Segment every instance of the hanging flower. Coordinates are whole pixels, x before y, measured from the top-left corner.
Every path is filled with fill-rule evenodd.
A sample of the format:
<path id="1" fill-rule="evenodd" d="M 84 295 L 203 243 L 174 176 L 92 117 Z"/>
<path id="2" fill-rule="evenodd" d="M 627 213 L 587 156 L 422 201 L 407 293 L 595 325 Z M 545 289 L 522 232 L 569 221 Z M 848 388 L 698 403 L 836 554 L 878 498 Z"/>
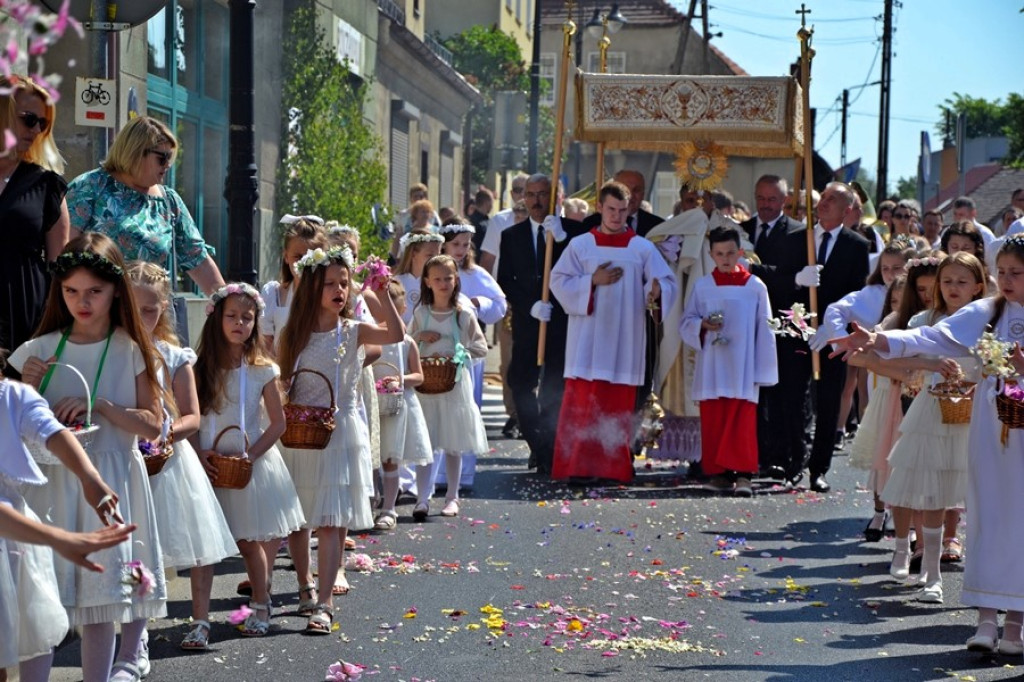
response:
<path id="1" fill-rule="evenodd" d="M 387 286 L 392 273 L 386 263 L 376 256 L 371 255 L 365 261 L 354 268 L 355 274 L 363 276 L 361 291 L 365 291 L 368 288 L 375 291 L 383 291 Z"/>
<path id="2" fill-rule="evenodd" d="M 396 376 L 387 376 L 380 379 L 375 382 L 375 386 L 377 394 L 394 394 L 403 392 L 400 379 Z"/>
<path id="3" fill-rule="evenodd" d="M 154 574 L 139 560 L 124 563 L 124 574 L 122 578 L 122 584 L 133 586 L 137 596 L 142 597 L 146 597 L 153 592 L 156 584 L 156 580 Z"/>
<path id="4" fill-rule="evenodd" d="M 238 609 L 233 611 L 228 614 L 228 621 L 233 625 L 239 625 L 245 622 L 254 611 L 247 606 L 248 605 L 242 604 Z"/>
<path id="5" fill-rule="evenodd" d="M 979 359 L 982 365 L 982 375 L 1006 380 L 1015 376 L 1016 372 L 1009 359 L 1014 347 L 1012 343 L 999 341 L 993 332 L 985 332 L 971 350 L 972 354 Z"/>

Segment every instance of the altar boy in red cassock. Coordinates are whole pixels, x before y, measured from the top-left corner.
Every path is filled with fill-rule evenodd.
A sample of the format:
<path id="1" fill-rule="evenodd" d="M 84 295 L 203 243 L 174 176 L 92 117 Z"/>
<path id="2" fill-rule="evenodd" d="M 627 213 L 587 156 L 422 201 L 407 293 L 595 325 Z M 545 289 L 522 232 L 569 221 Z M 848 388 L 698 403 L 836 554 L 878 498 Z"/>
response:
<path id="1" fill-rule="evenodd" d="M 646 317 L 648 306 L 664 309 L 670 306 L 677 289 L 675 276 L 656 247 L 626 226 L 630 192 L 622 183 L 608 182 L 599 191 L 598 208 L 602 218 L 600 226 L 572 240 L 551 272 L 551 290 L 568 314 L 565 371 L 565 392 L 558 423 L 552 475 L 554 479 L 595 478 L 629 482 L 634 476 L 630 447 L 637 389 L 644 381 Z"/>
<path id="2" fill-rule="evenodd" d="M 739 231 L 731 226 L 717 227 L 709 233 L 710 253 L 716 268 L 696 282 L 680 323 L 680 334 L 683 342 L 699 350 L 691 395 L 700 405 L 703 472 L 712 477 L 707 488 L 715 492 L 733 492 L 739 496 L 752 496 L 751 476 L 758 471 L 757 410 L 759 387 L 777 384 L 778 376 L 775 339 L 768 323 L 771 311 L 766 285 L 737 262 L 742 254 Z"/>

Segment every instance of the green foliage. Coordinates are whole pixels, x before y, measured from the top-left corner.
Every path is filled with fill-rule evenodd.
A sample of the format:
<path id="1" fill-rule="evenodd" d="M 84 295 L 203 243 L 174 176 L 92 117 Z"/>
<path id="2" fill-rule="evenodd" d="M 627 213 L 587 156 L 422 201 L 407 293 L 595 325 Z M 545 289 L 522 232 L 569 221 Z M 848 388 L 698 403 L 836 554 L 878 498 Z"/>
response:
<path id="1" fill-rule="evenodd" d="M 897 180 L 895 194 L 902 199 L 916 199 L 917 195 L 917 191 L 918 179 L 916 175 L 908 178 L 901 177 Z"/>
<path id="2" fill-rule="evenodd" d="M 960 113 L 967 113 L 967 137 L 1006 136 L 1009 141 L 1009 152 L 1003 163 L 1020 167 L 1024 166 L 1024 96 L 1018 93 L 1010 93 L 1005 104 L 999 99 L 991 101 L 954 92 L 939 109 L 942 113 L 937 128 L 940 134 L 955 140 L 955 116 Z M 948 121 L 945 113 L 948 109 L 952 114 Z"/>
<path id="3" fill-rule="evenodd" d="M 490 155 L 493 144 L 494 92 L 514 90 L 521 91 L 529 89 L 528 71 L 518 44 L 514 38 L 492 27 L 475 26 L 441 41 L 453 53 L 453 67 L 466 77 L 467 81 L 479 89 L 484 100 L 483 105 L 475 107 L 470 114 L 472 130 L 472 156 L 470 160 L 472 180 L 476 183 L 485 182 L 490 163 Z"/>
<path id="4" fill-rule="evenodd" d="M 873 198 L 877 196 L 877 185 L 876 178 L 868 173 L 866 169 L 861 165 L 856 175 L 855 180 L 862 188 L 868 197 Z"/>
<path id="5" fill-rule="evenodd" d="M 317 25 L 313 3 L 307 3 L 291 14 L 283 66 L 282 121 L 283 158 L 278 170 L 277 205 L 279 213 L 313 214 L 356 227 L 361 233 L 363 255 L 387 251 L 371 220 L 370 209 L 374 203 L 384 201 L 388 178 L 382 141 L 364 119 L 363 112 L 369 93 L 368 83 L 352 77 L 347 64 L 338 61 L 322 27 Z"/>
<path id="6" fill-rule="evenodd" d="M 1007 120 L 1004 131 L 1009 139 L 1009 151 L 1005 162 L 1016 167 L 1024 167 L 1024 96 L 1017 93 L 1011 93 L 1004 108 L 1006 110 Z"/>

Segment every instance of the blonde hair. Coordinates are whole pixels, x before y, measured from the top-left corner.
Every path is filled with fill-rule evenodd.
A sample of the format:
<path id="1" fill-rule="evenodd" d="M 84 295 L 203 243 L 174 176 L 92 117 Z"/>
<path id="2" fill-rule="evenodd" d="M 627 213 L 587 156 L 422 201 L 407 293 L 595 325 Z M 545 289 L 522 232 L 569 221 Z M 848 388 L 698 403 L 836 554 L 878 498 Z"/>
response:
<path id="1" fill-rule="evenodd" d="M 169 312 L 171 297 L 170 275 L 164 268 L 154 263 L 143 261 L 129 261 L 126 273 L 133 286 L 146 286 L 155 290 L 163 305 L 160 317 L 152 333 L 153 337 L 174 346 L 179 346 L 179 340 L 176 332 L 172 324 Z"/>
<path id="2" fill-rule="evenodd" d="M 173 165 L 179 145 L 173 133 L 162 121 L 146 116 L 139 116 L 125 125 L 117 135 L 105 159 L 100 166 L 109 173 L 122 173 L 128 175 L 135 175 L 142 163 L 147 151 L 161 145 L 171 146 L 172 156 L 169 165 Z"/>
<path id="3" fill-rule="evenodd" d="M 322 227 L 314 222 L 304 218 L 300 218 L 293 223 L 289 224 L 283 232 L 282 243 L 282 252 L 280 274 L 280 282 L 286 289 L 295 279 L 294 272 L 285 260 L 285 254 L 292 239 L 303 239 L 307 244 L 309 249 L 324 248 L 328 245 L 328 239 Z"/>
<path id="4" fill-rule="evenodd" d="M 20 90 L 37 97 L 43 102 L 47 123 L 46 130 L 41 131 L 29 149 L 20 155 L 21 160 L 27 161 L 62 175 L 65 169 L 65 162 L 58 149 L 53 136 L 56 114 L 55 104 L 48 91 L 31 79 L 23 76 L 13 74 L 9 77 L 0 76 L 0 91 L 6 94 L 0 94 L 0 131 L 12 128 L 15 120 L 18 115 L 16 97 Z"/>
<path id="5" fill-rule="evenodd" d="M 429 242 L 417 241 L 413 241 L 402 251 L 397 265 L 394 270 L 394 274 L 409 274 L 412 270 L 412 261 L 415 254 Z M 433 234 L 432 230 L 421 228 L 416 228 L 407 233 L 409 235 L 426 235 Z"/>

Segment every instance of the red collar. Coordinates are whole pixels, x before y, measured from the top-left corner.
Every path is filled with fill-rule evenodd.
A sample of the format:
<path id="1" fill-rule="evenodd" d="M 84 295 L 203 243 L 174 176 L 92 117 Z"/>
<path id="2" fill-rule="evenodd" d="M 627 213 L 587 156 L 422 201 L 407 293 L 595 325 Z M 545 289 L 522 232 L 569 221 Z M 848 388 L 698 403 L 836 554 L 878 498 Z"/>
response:
<path id="1" fill-rule="evenodd" d="M 626 247 L 631 239 L 637 236 L 635 232 L 628 228 L 617 234 L 608 234 L 601 231 L 599 227 L 595 227 L 589 232 L 594 236 L 597 246 L 608 247 Z"/>
<path id="2" fill-rule="evenodd" d="M 716 285 L 721 286 L 744 286 L 751 276 L 751 273 L 745 269 L 742 265 L 738 264 L 735 271 L 730 273 L 722 273 L 716 268 L 711 271 Z"/>

